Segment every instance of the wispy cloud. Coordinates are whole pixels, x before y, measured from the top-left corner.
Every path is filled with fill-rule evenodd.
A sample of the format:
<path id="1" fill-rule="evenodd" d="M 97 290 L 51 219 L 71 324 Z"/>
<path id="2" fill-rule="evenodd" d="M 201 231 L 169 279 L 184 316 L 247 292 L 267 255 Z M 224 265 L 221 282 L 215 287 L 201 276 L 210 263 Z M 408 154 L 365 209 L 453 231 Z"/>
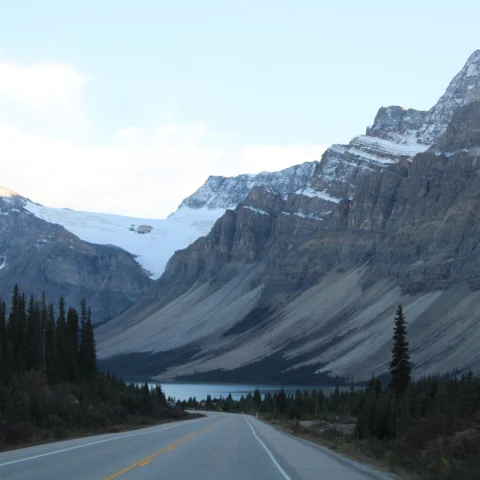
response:
<path id="1" fill-rule="evenodd" d="M 81 100 L 82 88 L 89 77 L 80 74 L 68 66 L 54 63 L 46 63 L 27 65 L 4 61 L 0 61 L 0 102 L 11 101 L 28 112 L 56 118 L 61 121 L 66 120 L 77 123 L 82 115 Z"/>

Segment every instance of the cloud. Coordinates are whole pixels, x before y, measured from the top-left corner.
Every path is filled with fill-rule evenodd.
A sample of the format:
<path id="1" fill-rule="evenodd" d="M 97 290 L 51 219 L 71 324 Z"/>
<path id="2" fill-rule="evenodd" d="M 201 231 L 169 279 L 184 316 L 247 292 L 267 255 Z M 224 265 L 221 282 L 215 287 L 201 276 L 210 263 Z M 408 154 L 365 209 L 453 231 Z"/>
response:
<path id="1" fill-rule="evenodd" d="M 81 94 L 83 86 L 89 77 L 79 74 L 70 67 L 55 63 L 45 63 L 33 65 L 25 65 L 12 62 L 0 61 L 0 105 L 8 100 L 32 114 L 52 117 L 62 121 L 67 120 L 71 122 L 78 123 L 83 115 L 81 105 Z"/>
<path id="2" fill-rule="evenodd" d="M 6 116 L 0 117 L 0 156 L 2 160 L 0 183 L 39 203 L 52 206 L 157 218 L 165 217 L 179 205 L 183 198 L 191 194 L 211 175 L 229 176 L 244 173 L 255 173 L 265 170 L 275 171 L 299 163 L 319 159 L 326 147 L 321 145 L 245 145 L 230 131 L 211 131 L 205 123 L 140 126 L 124 126 L 103 135 L 101 143 L 92 143 L 87 135 L 72 134 L 61 128 L 66 120 L 76 122 L 83 114 L 82 89 L 88 78 L 67 67 L 52 63 L 27 66 L 0 61 L 0 112 L 8 101 L 24 109 L 19 122 L 6 121 Z M 41 127 L 47 120 L 53 122 L 55 136 L 45 134 Z"/>
<path id="3" fill-rule="evenodd" d="M 0 125 L 0 152 L 3 160 L 1 183 L 36 201 L 50 206 L 65 207 L 90 211 L 112 212 L 127 215 L 158 218 L 166 216 L 177 207 L 181 200 L 197 189 L 210 174 L 229 176 L 244 173 L 254 173 L 264 170 L 278 170 L 297 163 L 319 159 L 326 146 L 252 146 L 236 148 L 233 144 L 227 148 L 223 145 L 222 133 L 219 136 L 222 147 L 215 146 L 215 133 L 206 131 L 203 138 L 198 136 L 199 126 L 188 127 L 168 126 L 156 130 L 156 136 L 135 142 L 130 135 L 139 135 L 138 130 L 122 130 L 120 142 L 103 145 L 81 145 L 59 139 L 45 139 L 6 125 Z M 205 137 L 209 138 L 208 145 L 202 141 Z"/>

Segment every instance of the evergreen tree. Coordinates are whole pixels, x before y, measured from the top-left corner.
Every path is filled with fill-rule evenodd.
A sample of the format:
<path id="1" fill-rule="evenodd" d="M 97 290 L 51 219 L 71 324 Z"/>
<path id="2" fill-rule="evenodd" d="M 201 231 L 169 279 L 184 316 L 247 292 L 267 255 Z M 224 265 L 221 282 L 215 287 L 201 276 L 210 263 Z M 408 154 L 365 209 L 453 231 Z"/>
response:
<path id="1" fill-rule="evenodd" d="M 260 409 L 262 402 L 262 398 L 259 389 L 255 389 L 253 396 L 253 401 L 257 410 L 261 410 Z"/>
<path id="2" fill-rule="evenodd" d="M 56 345 L 58 358 L 59 362 L 58 365 L 59 369 L 58 374 L 61 381 L 67 381 L 67 376 L 66 367 L 68 363 L 69 354 L 68 349 L 68 340 L 66 320 L 65 303 L 64 298 L 65 297 L 61 296 L 59 302 L 59 307 L 58 316 L 56 324 Z"/>
<path id="3" fill-rule="evenodd" d="M 96 346 L 94 338 L 93 327 L 91 317 L 91 310 L 88 309 L 85 319 L 86 306 L 86 302 L 82 299 L 81 314 L 81 326 L 79 352 L 79 367 L 82 377 L 86 379 L 91 379 L 97 374 L 96 351 Z"/>
<path id="4" fill-rule="evenodd" d="M 25 297 L 20 292 L 18 284 L 15 284 L 12 295 L 12 300 L 10 313 L 8 318 L 7 331 L 7 335 L 11 342 L 13 359 L 12 371 L 18 374 L 25 372 L 26 334 L 26 324 L 25 301 Z"/>
<path id="5" fill-rule="evenodd" d="M 390 390 L 397 395 L 401 395 L 409 389 L 411 382 L 411 373 L 412 367 L 409 354 L 409 345 L 406 337 L 407 333 L 406 328 L 406 322 L 402 307 L 400 304 L 396 312 L 393 339 L 392 358 L 390 365 L 391 380 L 389 386 Z"/>
<path id="6" fill-rule="evenodd" d="M 6 306 L 4 302 L 0 300 L 0 385 L 6 381 L 9 369 L 11 366 L 7 364 L 7 346 L 6 323 Z"/>
<path id="7" fill-rule="evenodd" d="M 40 370 L 43 356 L 42 349 L 43 342 L 42 340 L 43 334 L 41 314 L 39 304 L 32 295 L 29 299 L 29 305 L 26 318 L 26 331 L 25 333 L 26 337 L 25 343 L 26 347 L 25 356 L 25 366 L 27 370 Z"/>
<path id="8" fill-rule="evenodd" d="M 231 393 L 229 393 L 224 403 L 224 411 L 227 412 L 231 411 L 233 407 L 233 399 Z"/>
<path id="9" fill-rule="evenodd" d="M 288 400 L 283 387 L 278 393 L 275 398 L 275 407 L 277 412 L 281 415 L 285 414 L 287 408 Z"/>
<path id="10" fill-rule="evenodd" d="M 54 308 L 52 304 L 49 304 L 47 312 L 47 316 L 45 328 L 45 370 L 49 383 L 55 383 L 60 380 L 60 369 L 57 345 L 57 334 Z"/>
<path id="11" fill-rule="evenodd" d="M 40 311 L 41 333 L 41 343 L 40 347 L 41 357 L 41 370 L 46 374 L 46 347 L 45 343 L 46 339 L 46 331 L 48 316 L 48 309 L 47 305 L 45 292 L 42 292 L 42 296 L 40 304 Z"/>
<path id="12" fill-rule="evenodd" d="M 67 345 L 66 352 L 67 356 L 66 358 L 67 362 L 66 367 L 67 379 L 71 382 L 77 382 L 79 375 L 79 348 L 78 344 L 79 336 L 79 325 L 78 314 L 76 310 L 70 307 L 67 314 L 66 334 L 66 339 Z"/>

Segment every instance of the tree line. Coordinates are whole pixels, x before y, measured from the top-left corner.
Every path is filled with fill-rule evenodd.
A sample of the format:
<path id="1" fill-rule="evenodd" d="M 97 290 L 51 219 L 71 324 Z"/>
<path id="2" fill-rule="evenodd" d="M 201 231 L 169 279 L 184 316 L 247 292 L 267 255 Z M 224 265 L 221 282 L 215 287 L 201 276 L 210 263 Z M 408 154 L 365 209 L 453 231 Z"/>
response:
<path id="1" fill-rule="evenodd" d="M 83 298 L 81 302 L 80 315 L 72 306 L 66 310 L 64 298 L 60 297 L 56 316 L 54 304 L 47 304 L 44 294 L 39 301 L 34 296 L 30 296 L 27 301 L 24 294 L 20 292 L 19 286 L 15 284 L 12 295 L 10 312 L 8 314 L 5 302 L 0 299 L 0 385 L 8 386 L 15 379 L 30 371 L 44 372 L 48 383 L 53 384 L 64 382 L 77 383 L 82 380 L 91 380 L 97 373 L 97 362 L 91 310 Z"/>
<path id="2" fill-rule="evenodd" d="M 56 307 L 47 301 L 44 294 L 38 300 L 33 296 L 26 297 L 20 290 L 19 285 L 14 286 L 9 309 L 0 298 L 0 449 L 29 442 L 59 439 L 78 434 L 111 431 L 143 424 L 148 425 L 167 418 L 179 418 L 187 415 L 182 410 L 169 408 L 161 387 L 151 388 L 147 385 L 126 384 L 121 378 L 98 370 L 91 309 L 83 298 L 79 311 L 66 305 L 61 296 Z"/>

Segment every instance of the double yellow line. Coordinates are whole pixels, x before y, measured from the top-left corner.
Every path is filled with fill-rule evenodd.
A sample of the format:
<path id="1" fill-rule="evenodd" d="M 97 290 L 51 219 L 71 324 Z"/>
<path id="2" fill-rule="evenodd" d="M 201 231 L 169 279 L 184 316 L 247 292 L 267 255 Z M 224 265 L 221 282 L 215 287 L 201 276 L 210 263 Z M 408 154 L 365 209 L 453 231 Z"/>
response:
<path id="1" fill-rule="evenodd" d="M 184 443 L 196 436 L 206 432 L 212 429 L 217 425 L 229 419 L 230 417 L 226 418 L 214 423 L 208 427 L 201 430 L 193 433 L 180 439 L 168 446 L 142 459 L 112 475 L 106 478 L 105 480 L 112 480 L 126 473 L 134 468 L 139 467 L 144 467 L 150 464 L 153 460 L 156 457 L 163 453 L 173 451 L 179 444 Z"/>

